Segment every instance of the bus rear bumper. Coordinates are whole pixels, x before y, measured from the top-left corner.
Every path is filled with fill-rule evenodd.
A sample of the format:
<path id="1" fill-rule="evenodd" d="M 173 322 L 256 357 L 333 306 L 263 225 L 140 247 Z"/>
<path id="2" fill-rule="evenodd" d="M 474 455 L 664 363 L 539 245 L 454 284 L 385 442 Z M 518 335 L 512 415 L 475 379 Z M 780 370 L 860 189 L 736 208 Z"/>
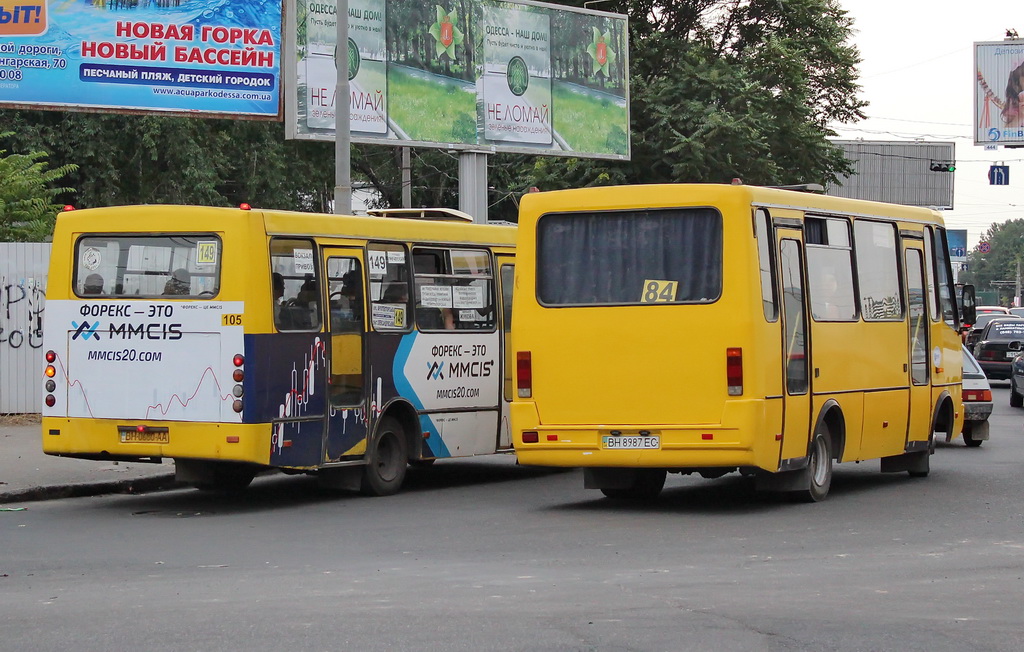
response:
<path id="1" fill-rule="evenodd" d="M 45 454 L 96 460 L 155 461 L 166 458 L 220 460 L 268 465 L 270 460 L 271 434 L 270 424 L 238 424 L 179 422 L 146 422 L 130 420 L 86 420 L 70 418 L 44 417 L 42 421 L 42 449 Z M 122 431 L 139 426 L 158 426 L 166 429 L 167 433 L 137 438 L 150 441 L 123 441 Z"/>

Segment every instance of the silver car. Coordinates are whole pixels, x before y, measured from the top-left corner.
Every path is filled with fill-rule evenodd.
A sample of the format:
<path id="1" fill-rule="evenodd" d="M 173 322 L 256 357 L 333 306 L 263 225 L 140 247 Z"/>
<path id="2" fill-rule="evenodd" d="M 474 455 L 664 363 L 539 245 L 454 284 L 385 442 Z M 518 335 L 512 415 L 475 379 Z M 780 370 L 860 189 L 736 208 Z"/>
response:
<path id="1" fill-rule="evenodd" d="M 989 418 L 993 409 L 992 395 L 989 381 L 977 361 L 967 348 L 963 346 L 963 369 L 962 394 L 965 416 L 963 431 L 963 436 L 965 444 L 970 447 L 979 447 L 983 441 L 989 439 Z"/>

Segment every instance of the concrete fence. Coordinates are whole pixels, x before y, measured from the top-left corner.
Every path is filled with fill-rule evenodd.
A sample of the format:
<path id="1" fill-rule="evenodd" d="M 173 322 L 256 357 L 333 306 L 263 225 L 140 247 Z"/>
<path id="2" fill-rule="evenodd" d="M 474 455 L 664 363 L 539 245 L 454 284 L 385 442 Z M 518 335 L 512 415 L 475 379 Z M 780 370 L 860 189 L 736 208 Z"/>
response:
<path id="1" fill-rule="evenodd" d="M 32 243 L 0 243 L 0 413 L 40 413 L 42 398 L 42 371 L 45 365 L 42 338 L 46 288 L 51 245 Z"/>

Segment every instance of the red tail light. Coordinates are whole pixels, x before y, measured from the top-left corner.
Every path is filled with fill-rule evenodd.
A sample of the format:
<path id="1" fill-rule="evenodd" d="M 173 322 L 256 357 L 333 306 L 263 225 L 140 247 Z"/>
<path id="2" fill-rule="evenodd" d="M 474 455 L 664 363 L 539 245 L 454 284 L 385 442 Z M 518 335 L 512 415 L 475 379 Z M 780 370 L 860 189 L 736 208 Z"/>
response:
<path id="1" fill-rule="evenodd" d="M 527 351 L 518 351 L 516 354 L 517 390 L 519 398 L 532 398 L 532 363 L 531 352 Z"/>
<path id="2" fill-rule="evenodd" d="M 979 355 L 975 357 L 980 360 L 1005 360 L 1005 355 L 1002 351 L 988 350 L 981 350 Z"/>
<path id="3" fill-rule="evenodd" d="M 992 394 L 990 390 L 977 390 L 965 389 L 962 396 L 964 401 L 981 401 L 992 402 Z"/>
<path id="4" fill-rule="evenodd" d="M 523 443 L 539 443 L 539 438 L 538 433 L 534 431 L 524 431 L 522 434 L 522 439 Z"/>
<path id="5" fill-rule="evenodd" d="M 743 394 L 743 372 L 742 349 L 738 347 L 731 347 L 727 349 L 727 380 L 728 394 L 731 396 L 738 396 Z"/>
<path id="6" fill-rule="evenodd" d="M 56 357 L 56 355 L 54 351 L 50 350 L 45 353 L 45 358 L 46 362 L 51 364 L 55 361 Z"/>

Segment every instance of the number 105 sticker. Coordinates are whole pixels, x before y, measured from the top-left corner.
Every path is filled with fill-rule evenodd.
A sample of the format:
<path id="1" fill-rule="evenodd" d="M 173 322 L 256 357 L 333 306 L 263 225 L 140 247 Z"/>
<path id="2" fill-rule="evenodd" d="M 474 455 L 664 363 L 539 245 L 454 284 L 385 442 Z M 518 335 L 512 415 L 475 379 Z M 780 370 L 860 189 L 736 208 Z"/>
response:
<path id="1" fill-rule="evenodd" d="M 645 280 L 641 300 L 642 303 L 673 302 L 676 296 L 678 283 L 677 281 L 658 280 Z"/>

